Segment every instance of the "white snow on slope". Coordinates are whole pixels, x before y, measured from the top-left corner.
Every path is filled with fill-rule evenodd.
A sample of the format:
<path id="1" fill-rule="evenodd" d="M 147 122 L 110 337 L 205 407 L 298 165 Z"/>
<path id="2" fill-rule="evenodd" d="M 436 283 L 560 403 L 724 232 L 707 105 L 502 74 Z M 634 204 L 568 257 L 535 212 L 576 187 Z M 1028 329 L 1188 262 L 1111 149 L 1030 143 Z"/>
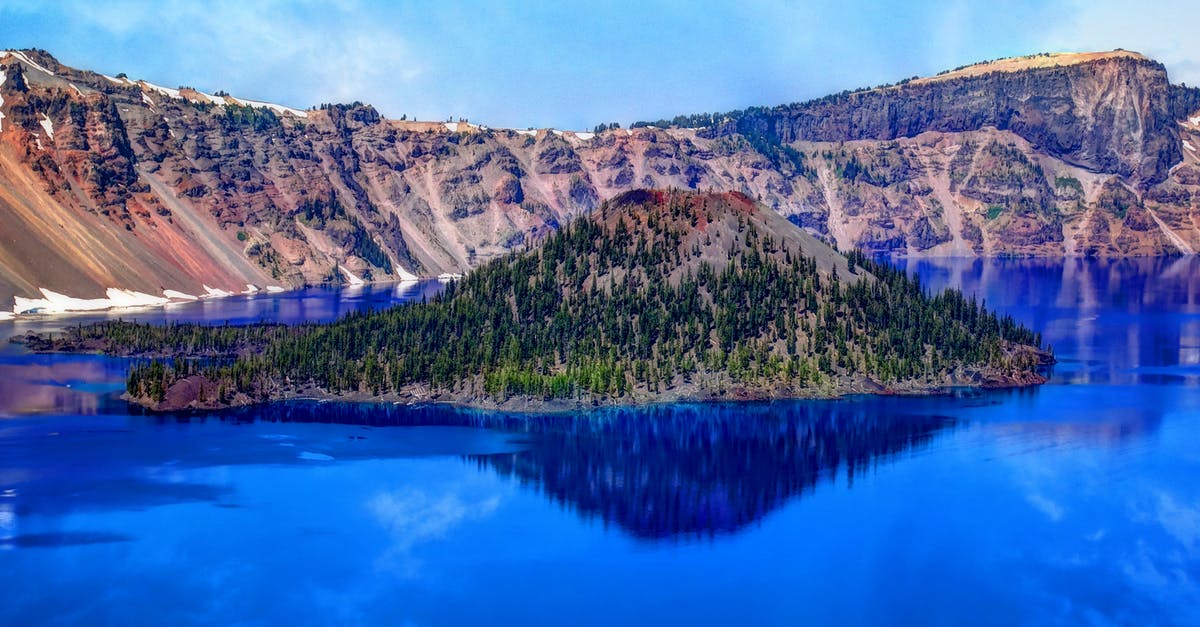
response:
<path id="1" fill-rule="evenodd" d="M 22 52 L 14 50 L 9 50 L 7 53 L 19 59 L 32 67 L 54 77 L 55 73 L 35 62 Z"/>
<path id="2" fill-rule="evenodd" d="M 73 83 L 70 83 L 70 85 L 78 95 L 82 96 L 84 95 L 83 93 L 78 86 Z"/>
<path id="3" fill-rule="evenodd" d="M 6 74 L 2 71 L 0 71 L 0 87 L 2 87 L 6 80 Z M 3 124 L 4 114 L 0 112 L 0 131 L 4 130 L 3 129 Z M 0 95 L 0 106 L 3 106 L 4 102 L 2 95 Z"/>
<path id="4" fill-rule="evenodd" d="M 402 282 L 411 282 L 418 281 L 419 277 L 411 273 L 401 266 L 398 263 L 395 267 L 400 278 Z"/>
<path id="5" fill-rule="evenodd" d="M 595 134 L 591 132 L 577 132 L 573 134 L 578 138 L 582 140 L 590 140 L 594 138 Z"/>
<path id="6" fill-rule="evenodd" d="M 128 290 L 116 288 L 108 288 L 106 291 L 107 300 L 110 302 L 112 307 L 136 307 L 159 306 L 166 304 L 169 300 L 165 297 L 159 296 Z"/>
<path id="7" fill-rule="evenodd" d="M 193 295 L 174 290 L 167 289 L 163 291 L 163 296 L 169 299 L 176 300 L 182 300 L 193 301 L 198 300 L 198 297 Z"/>
<path id="8" fill-rule="evenodd" d="M 168 298 L 117 288 L 108 288 L 105 298 L 83 299 L 73 297 L 43 288 L 38 288 L 44 298 L 30 298 L 14 296 L 13 314 L 38 313 L 58 313 L 100 311 L 115 308 L 158 306 L 168 303 Z"/>
<path id="9" fill-rule="evenodd" d="M 251 294 L 259 292 L 260 290 L 256 285 L 247 283 L 246 288 L 245 294 Z"/>
<path id="10" fill-rule="evenodd" d="M 141 95 L 142 101 L 150 107 L 154 107 L 155 104 L 151 98 L 147 94 L 143 92 Z"/>
<path id="11" fill-rule="evenodd" d="M 240 98 L 233 98 L 235 101 L 248 106 L 259 108 L 267 108 L 278 114 L 290 114 L 300 118 L 308 118 L 308 112 L 276 104 L 249 100 Z"/>
<path id="12" fill-rule="evenodd" d="M 208 285 L 202 285 L 202 287 L 205 291 L 205 294 L 201 295 L 202 298 L 218 298 L 232 296 L 233 292 L 226 291 L 221 289 L 209 287 Z"/>
<path id="13" fill-rule="evenodd" d="M 521 135 L 530 136 L 536 136 L 537 132 L 538 131 L 531 129 L 525 130 L 516 130 L 515 132 Z"/>
<path id="14" fill-rule="evenodd" d="M 1190 151 L 1195 152 L 1196 150 L 1194 146 L 1188 141 L 1186 140 L 1185 139 L 1182 143 L 1184 147 Z"/>
<path id="15" fill-rule="evenodd" d="M 223 97 L 218 97 L 213 95 L 198 91 L 195 92 L 203 99 L 212 104 L 219 105 L 223 105 L 227 103 Z"/>
<path id="16" fill-rule="evenodd" d="M 339 270 L 343 273 L 350 285 L 355 286 L 360 286 L 365 284 L 365 281 L 359 277 L 355 275 L 348 269 L 343 266 L 339 265 Z"/>
<path id="17" fill-rule="evenodd" d="M 143 80 L 138 82 L 142 87 L 143 89 L 147 89 L 166 96 L 170 98 L 177 99 L 181 98 L 179 90 L 164 87 L 153 84 Z"/>
<path id="18" fill-rule="evenodd" d="M 42 127 L 46 132 L 49 139 L 53 140 L 54 134 L 53 124 L 49 117 L 45 114 L 41 114 L 41 120 L 38 121 Z"/>
<path id="19" fill-rule="evenodd" d="M 11 320 L 15 315 L 32 314 L 60 314 L 102 311 L 112 309 L 154 307 L 169 305 L 173 302 L 188 301 L 195 301 L 201 298 L 214 298 L 234 295 L 232 292 L 204 286 L 206 293 L 200 297 L 175 290 L 166 289 L 161 296 L 120 288 L 108 288 L 103 298 L 78 298 L 43 288 L 39 288 L 42 298 L 29 298 L 15 295 L 12 311 L 0 311 L 0 321 Z M 284 288 L 277 286 L 269 286 L 265 289 L 271 293 L 285 292 Z M 247 283 L 248 293 L 258 291 L 256 287 Z"/>

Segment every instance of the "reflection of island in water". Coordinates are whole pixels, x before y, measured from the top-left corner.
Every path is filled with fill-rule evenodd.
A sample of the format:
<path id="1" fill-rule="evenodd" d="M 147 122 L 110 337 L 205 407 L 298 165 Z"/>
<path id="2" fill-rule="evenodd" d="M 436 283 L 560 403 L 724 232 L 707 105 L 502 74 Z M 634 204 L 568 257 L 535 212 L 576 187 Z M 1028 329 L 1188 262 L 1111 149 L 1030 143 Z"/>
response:
<path id="1" fill-rule="evenodd" d="M 517 452 L 464 456 L 478 465 L 516 479 L 589 518 L 597 517 L 643 539 L 700 536 L 736 532 L 822 482 L 844 474 L 848 482 L 896 456 L 929 443 L 939 432 L 956 424 L 956 419 L 922 411 L 938 405 L 938 399 L 867 398 L 844 401 L 794 401 L 771 403 L 680 404 L 598 410 L 584 414 L 518 415 L 443 407 L 297 402 L 218 413 L 223 419 L 343 423 L 382 426 L 464 426 L 500 429 L 517 435 L 526 444 Z"/>
<path id="2" fill-rule="evenodd" d="M 504 455 L 471 456 L 478 464 L 537 487 L 552 499 L 574 509 L 586 518 L 598 517 L 644 539 L 733 533 L 760 519 L 789 500 L 844 472 L 849 480 L 900 453 L 927 443 L 942 429 L 955 423 L 952 418 L 929 415 L 889 415 L 875 411 L 872 402 L 844 403 L 793 403 L 770 405 L 686 405 L 604 411 L 588 417 L 563 420 L 533 440 L 528 450 Z"/>

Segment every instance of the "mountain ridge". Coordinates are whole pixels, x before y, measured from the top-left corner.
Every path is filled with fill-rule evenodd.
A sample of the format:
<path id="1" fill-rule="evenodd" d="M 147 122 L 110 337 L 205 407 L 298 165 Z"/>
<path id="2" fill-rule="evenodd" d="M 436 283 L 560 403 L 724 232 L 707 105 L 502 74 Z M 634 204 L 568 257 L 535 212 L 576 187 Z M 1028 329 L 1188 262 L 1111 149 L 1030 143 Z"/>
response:
<path id="1" fill-rule="evenodd" d="M 82 299 L 101 307 L 111 288 L 133 293 L 145 305 L 167 300 L 163 292 L 200 296 L 318 283 L 400 279 L 462 273 L 541 237 L 619 193 L 638 187 L 737 191 L 759 200 L 811 233 L 848 250 L 931 256 L 1062 255 L 1128 256 L 1190 253 L 1200 248 L 1200 228 L 1195 199 L 1200 191 L 1200 91 L 1170 84 L 1160 63 L 1119 51 L 1055 66 L 1038 54 L 1026 59 L 1044 67 L 978 73 L 840 94 L 798 105 L 754 108 L 699 128 L 681 125 L 587 132 L 499 129 L 469 123 L 389 120 L 361 102 L 302 110 L 67 68 L 42 51 L 30 50 L 0 55 L 0 227 L 11 236 L 0 242 L 0 304 L 19 295 L 47 312 Z M 956 97 L 955 90 L 976 92 L 975 101 Z M 1026 93 L 1027 98 L 997 98 L 999 93 Z"/>

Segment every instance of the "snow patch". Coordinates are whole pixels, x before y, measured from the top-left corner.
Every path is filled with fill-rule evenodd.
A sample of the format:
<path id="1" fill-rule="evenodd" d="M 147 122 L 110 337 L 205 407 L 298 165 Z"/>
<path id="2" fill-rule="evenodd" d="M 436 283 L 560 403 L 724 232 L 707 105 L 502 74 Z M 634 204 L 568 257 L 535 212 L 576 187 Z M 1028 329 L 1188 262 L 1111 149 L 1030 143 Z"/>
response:
<path id="1" fill-rule="evenodd" d="M 1195 152 L 1196 150 L 1194 146 L 1188 141 L 1184 139 L 1182 143 L 1184 148 L 1188 149 L 1190 151 Z"/>
<path id="2" fill-rule="evenodd" d="M 39 122 L 42 127 L 45 131 L 49 139 L 53 141 L 54 133 L 53 124 L 49 117 L 45 114 L 41 114 L 41 119 Z"/>
<path id="3" fill-rule="evenodd" d="M 575 135 L 578 138 L 582 140 L 590 140 L 594 138 L 595 134 L 591 132 L 576 132 Z"/>
<path id="4" fill-rule="evenodd" d="M 143 89 L 153 91 L 173 99 L 179 99 L 181 96 L 179 90 L 160 86 L 144 81 L 138 81 L 138 83 Z"/>
<path id="5" fill-rule="evenodd" d="M 447 272 L 438 275 L 438 280 L 442 282 L 447 282 L 455 280 L 459 280 L 463 278 L 463 274 L 459 273 L 451 273 Z"/>
<path id="6" fill-rule="evenodd" d="M 515 131 L 517 134 L 529 136 L 536 136 L 537 132 L 538 131 L 530 129 L 528 130 L 517 130 Z"/>
<path id="7" fill-rule="evenodd" d="M 419 277 L 411 273 L 401 266 L 398 263 L 395 267 L 400 278 L 402 282 L 411 282 L 418 281 Z"/>
<path id="8" fill-rule="evenodd" d="M 196 93 L 203 99 L 212 104 L 219 105 L 224 105 L 226 100 L 222 97 L 219 97 L 201 92 L 197 91 Z"/>
<path id="9" fill-rule="evenodd" d="M 70 83 L 70 85 L 78 95 L 82 96 L 84 95 L 83 93 L 78 86 L 73 83 Z"/>
<path id="10" fill-rule="evenodd" d="M 308 112 L 276 104 L 249 100 L 240 98 L 235 98 L 236 102 L 239 102 L 244 105 L 259 108 L 266 108 L 278 114 L 289 114 L 301 118 L 308 118 Z"/>
<path id="11" fill-rule="evenodd" d="M 14 296 L 13 314 L 40 313 L 59 313 L 99 311 L 115 308 L 154 306 L 166 304 L 168 299 L 130 290 L 115 288 L 107 288 L 105 298 L 83 299 L 73 297 L 43 288 L 38 288 L 44 298 L 30 298 Z"/>
<path id="12" fill-rule="evenodd" d="M 444 124 L 445 128 L 451 132 L 458 132 L 459 124 L 455 122 L 448 122 Z"/>
<path id="13" fill-rule="evenodd" d="M 28 298 L 20 296 L 14 296 L 13 314 L 40 313 L 63 313 L 71 311 L 93 311 L 108 308 L 107 299 L 80 299 L 71 297 L 43 288 L 38 288 L 44 298 Z"/>
<path id="14" fill-rule="evenodd" d="M 35 143 L 38 149 L 40 150 L 44 150 L 44 148 L 40 140 L 39 136 L 35 135 Z"/>
<path id="15" fill-rule="evenodd" d="M 155 107 L 155 104 L 151 98 L 147 94 L 143 92 L 141 95 L 142 101 L 146 104 L 151 107 Z"/>
<path id="16" fill-rule="evenodd" d="M 104 298 L 78 298 L 43 288 L 39 288 L 42 298 L 31 298 L 20 296 L 14 296 L 14 302 L 11 312 L 0 311 L 0 320 L 9 320 L 18 315 L 31 314 L 61 314 L 104 311 L 112 309 L 156 307 L 169 305 L 174 302 L 187 301 L 195 301 L 199 298 L 213 298 L 233 295 L 227 291 L 204 286 L 205 294 L 200 297 L 175 290 L 164 290 L 161 297 L 133 290 L 113 287 L 106 290 Z M 274 286 L 266 288 L 272 292 L 282 292 L 283 288 Z"/>
<path id="17" fill-rule="evenodd" d="M 219 298 L 232 296 L 234 293 L 224 290 L 210 287 L 207 285 L 202 285 L 202 289 L 206 292 L 200 297 L 204 298 Z"/>
<path id="18" fill-rule="evenodd" d="M 1189 123 L 1194 126 L 1200 126 L 1200 116 L 1195 116 L 1197 117 L 1193 117 L 1189 118 Z"/>
<path id="19" fill-rule="evenodd" d="M 267 286 L 265 290 L 269 293 L 281 293 L 285 291 L 285 288 L 278 286 Z"/>
<path id="20" fill-rule="evenodd" d="M 355 286 L 360 286 L 365 284 L 365 281 L 359 277 L 355 275 L 348 269 L 343 266 L 339 265 L 338 268 L 343 273 L 350 285 Z"/>
<path id="21" fill-rule="evenodd" d="M 247 283 L 246 288 L 245 294 L 253 294 L 259 292 L 260 290 L 256 285 Z"/>
<path id="22" fill-rule="evenodd" d="M 106 296 L 112 307 L 140 307 L 161 306 L 168 302 L 167 298 L 130 290 L 115 288 L 108 288 L 106 291 Z"/>
<path id="23" fill-rule="evenodd" d="M 22 51 L 10 50 L 8 53 L 34 68 L 51 76 L 55 76 L 55 73 L 33 61 L 26 55 Z"/>
<path id="24" fill-rule="evenodd" d="M 163 296 L 168 299 L 175 300 L 182 300 L 193 301 L 198 300 L 198 297 L 193 295 L 174 290 L 167 289 L 163 291 Z"/>

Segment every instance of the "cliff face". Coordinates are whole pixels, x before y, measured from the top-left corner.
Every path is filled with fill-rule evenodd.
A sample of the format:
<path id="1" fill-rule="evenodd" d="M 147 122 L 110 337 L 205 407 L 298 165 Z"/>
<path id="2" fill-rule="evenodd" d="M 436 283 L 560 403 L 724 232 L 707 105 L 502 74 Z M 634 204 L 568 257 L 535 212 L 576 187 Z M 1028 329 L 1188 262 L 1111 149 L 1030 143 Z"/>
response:
<path id="1" fill-rule="evenodd" d="M 738 131 L 763 132 L 782 142 L 811 141 L 893 140 L 927 132 L 954 133 L 980 130 L 987 127 L 1010 131 L 1040 151 L 1081 168 L 1120 175 L 1140 185 L 1162 182 L 1181 155 L 1179 136 L 1171 112 L 1170 87 L 1164 66 L 1134 53 L 1117 52 L 1099 55 L 1065 55 L 1015 59 L 974 66 L 932 78 L 912 80 L 896 86 L 835 96 L 799 105 L 785 106 L 758 112 L 737 124 Z M 1042 59 L 1054 60 L 1055 64 L 1042 63 Z"/>
<path id="2" fill-rule="evenodd" d="M 839 247 L 927 255 L 1136 255 L 1191 252 L 1200 246 L 1200 224 L 1193 199 L 1200 190 L 1200 122 L 1194 90 L 1171 87 L 1161 66 L 1131 53 L 1039 57 L 973 66 L 933 78 L 786 107 L 750 110 L 696 124 L 594 133 L 493 129 L 468 124 L 394 121 L 359 103 L 301 111 L 183 88 L 173 89 L 67 68 L 38 50 L 0 53 L 0 308 L 15 296 L 40 297 L 39 287 L 81 298 L 100 298 L 111 287 L 157 295 L 168 289 L 190 294 L 325 282 L 391 279 L 462 271 L 528 242 L 623 191 L 645 186 L 744 192 Z"/>

